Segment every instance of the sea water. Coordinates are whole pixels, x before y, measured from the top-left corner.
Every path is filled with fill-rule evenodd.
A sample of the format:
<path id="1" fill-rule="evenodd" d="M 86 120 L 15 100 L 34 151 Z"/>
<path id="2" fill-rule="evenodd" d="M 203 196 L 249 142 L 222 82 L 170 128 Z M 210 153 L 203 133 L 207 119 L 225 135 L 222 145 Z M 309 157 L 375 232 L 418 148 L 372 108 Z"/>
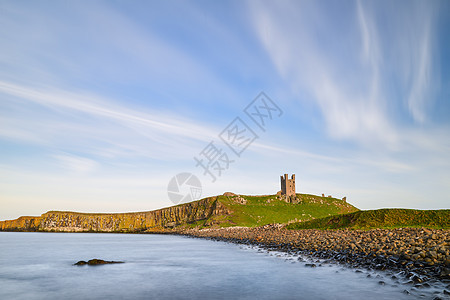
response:
<path id="1" fill-rule="evenodd" d="M 433 288 L 416 292 L 410 287 L 394 282 L 388 275 L 366 271 L 360 272 L 332 264 L 325 264 L 311 269 L 302 258 L 284 253 L 270 252 L 253 247 L 173 235 L 143 234 L 54 233 L 26 233 L 0 232 L 0 299 L 397 299 L 432 298 Z M 77 261 L 93 259 L 122 261 L 126 263 L 94 266 L 73 266 Z M 411 290 L 411 294 L 405 294 L 405 290 Z"/>

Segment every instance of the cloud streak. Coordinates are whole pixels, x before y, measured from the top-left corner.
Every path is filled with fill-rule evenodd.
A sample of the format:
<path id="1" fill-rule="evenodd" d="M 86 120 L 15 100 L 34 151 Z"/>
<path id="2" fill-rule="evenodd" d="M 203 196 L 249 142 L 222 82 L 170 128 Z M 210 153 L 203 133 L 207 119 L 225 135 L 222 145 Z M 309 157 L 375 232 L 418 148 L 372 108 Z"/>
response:
<path id="1" fill-rule="evenodd" d="M 95 161 L 94 160 L 83 157 L 73 155 L 69 154 L 58 154 L 60 155 L 55 155 L 54 158 L 58 160 L 62 166 L 71 171 L 78 173 L 87 173 L 91 172 L 95 170 L 99 167 L 99 164 Z"/>
<path id="2" fill-rule="evenodd" d="M 411 56 L 409 70 L 410 68 L 410 83 L 408 99 L 408 107 L 412 116 L 416 122 L 423 123 L 426 121 L 426 114 L 432 101 L 431 92 L 433 80 L 438 80 L 436 76 L 433 76 L 433 47 L 434 43 L 433 38 L 435 12 L 433 7 L 420 3 L 415 7 L 414 16 L 414 25 L 413 30 L 409 30 L 404 38 L 406 38 L 409 51 Z"/>
<path id="3" fill-rule="evenodd" d="M 422 11 L 423 17 L 406 32 L 409 37 L 408 49 L 403 48 L 403 36 L 405 32 L 395 32 L 389 43 L 379 37 L 380 20 L 377 19 L 376 8 L 365 8 L 375 3 L 355 2 L 353 21 L 349 21 L 348 27 L 326 22 L 330 15 L 318 11 L 317 7 L 293 1 L 279 3 L 267 2 L 258 2 L 251 5 L 255 30 L 261 41 L 281 75 L 290 83 L 294 92 L 307 91 L 319 108 L 324 118 L 327 130 L 331 137 L 338 139 L 347 139 L 372 145 L 380 142 L 391 147 L 397 147 L 400 138 L 393 112 L 389 110 L 396 106 L 391 103 L 397 102 L 389 89 L 389 79 L 384 70 L 391 64 L 396 64 L 396 59 L 386 49 L 400 47 L 405 58 L 400 60 L 410 63 L 402 68 L 410 70 L 412 75 L 402 72 L 396 80 L 405 82 L 410 78 L 410 83 L 404 91 L 408 96 L 408 108 L 415 121 L 421 122 L 425 121 L 425 105 L 430 95 L 431 61 L 431 47 L 430 32 L 434 28 L 430 21 L 432 12 L 429 8 Z M 339 37 L 338 41 L 327 40 L 325 44 L 317 37 L 325 33 L 322 28 L 326 26 L 327 33 Z M 340 53 L 342 45 L 348 40 L 347 56 Z M 359 29 L 359 38 L 355 36 L 351 25 Z M 291 11 L 301 12 L 300 15 L 292 15 Z M 335 17 L 334 22 L 340 22 Z M 396 16 L 388 15 L 392 19 Z"/>
<path id="4" fill-rule="evenodd" d="M 45 120 L 50 125 L 38 124 L 44 130 L 29 134 L 26 130 L 20 131 L 21 122 L 30 122 L 30 120 L 23 120 L 18 116 L 13 120 L 5 116 L 1 117 L 10 122 L 9 126 L 22 134 L 12 134 L 10 130 L 3 132 L 4 136 L 11 138 L 27 139 L 33 142 L 44 141 L 48 142 L 48 138 L 57 133 L 62 129 L 66 129 L 86 137 L 97 132 L 105 137 L 106 132 L 112 131 L 112 127 L 102 127 L 101 120 L 109 120 L 121 128 L 115 132 L 126 136 L 123 140 L 116 139 L 115 144 L 120 148 L 131 149 L 137 145 L 130 144 L 122 144 L 128 140 L 125 133 L 130 131 L 145 140 L 154 142 L 151 148 L 146 147 L 149 154 L 157 148 L 176 147 L 179 142 L 184 141 L 188 144 L 194 141 L 206 142 L 219 131 L 192 120 L 186 119 L 179 115 L 169 115 L 146 108 L 142 111 L 134 110 L 119 104 L 113 100 L 81 92 L 69 92 L 52 88 L 42 89 L 32 88 L 1 81 L 0 86 L 0 92 L 7 99 L 14 102 L 17 97 L 29 104 L 37 104 L 57 113 L 52 115 L 53 120 Z M 73 113 L 94 117 L 98 120 L 91 124 L 74 124 L 70 127 L 70 120 L 76 123 Z M 44 134 L 44 138 L 40 139 L 39 134 Z M 102 133 L 103 129 L 108 131 Z M 142 142 L 135 142 L 141 145 Z"/>

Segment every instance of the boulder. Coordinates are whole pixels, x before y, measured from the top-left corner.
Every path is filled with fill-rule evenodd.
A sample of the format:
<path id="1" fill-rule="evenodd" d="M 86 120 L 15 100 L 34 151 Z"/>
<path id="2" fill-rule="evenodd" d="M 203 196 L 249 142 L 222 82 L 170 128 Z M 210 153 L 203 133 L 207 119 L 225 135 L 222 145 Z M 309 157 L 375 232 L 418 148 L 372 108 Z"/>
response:
<path id="1" fill-rule="evenodd" d="M 107 261 L 99 259 L 92 259 L 88 261 L 79 261 L 73 265 L 75 265 L 79 266 L 84 265 L 97 265 L 110 264 L 125 263 L 121 261 Z"/>

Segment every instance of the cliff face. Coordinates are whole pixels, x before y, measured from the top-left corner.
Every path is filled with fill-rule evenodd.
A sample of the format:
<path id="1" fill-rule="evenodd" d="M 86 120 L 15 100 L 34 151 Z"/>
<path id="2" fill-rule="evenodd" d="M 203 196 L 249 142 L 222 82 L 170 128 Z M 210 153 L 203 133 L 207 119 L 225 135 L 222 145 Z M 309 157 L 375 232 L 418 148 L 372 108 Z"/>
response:
<path id="1" fill-rule="evenodd" d="M 39 229 L 40 222 L 41 218 L 40 217 L 26 216 L 22 216 L 17 219 L 13 220 L 0 221 L 0 230 L 21 231 L 35 231 Z"/>
<path id="2" fill-rule="evenodd" d="M 51 211 L 43 214 L 39 217 L 21 217 L 15 220 L 0 221 L 0 229 L 6 231 L 55 231 L 78 232 L 88 231 L 105 232 L 125 232 L 162 231 L 175 226 L 207 219 L 214 216 L 226 215 L 230 213 L 227 208 L 217 201 L 217 197 L 212 197 L 197 201 L 180 205 L 152 211 L 144 212 L 108 214 L 96 214 L 69 212 Z"/>

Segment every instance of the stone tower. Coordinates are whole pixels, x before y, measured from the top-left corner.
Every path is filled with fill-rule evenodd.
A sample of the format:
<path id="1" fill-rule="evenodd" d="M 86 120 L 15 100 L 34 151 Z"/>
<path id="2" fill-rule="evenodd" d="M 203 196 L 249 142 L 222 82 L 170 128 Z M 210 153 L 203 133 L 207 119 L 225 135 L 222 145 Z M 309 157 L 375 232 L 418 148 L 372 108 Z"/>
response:
<path id="1" fill-rule="evenodd" d="M 280 176 L 281 178 L 281 195 L 285 195 L 286 197 L 287 198 L 296 196 L 295 187 L 295 174 L 292 175 L 291 179 L 288 178 L 288 174 L 284 174 L 284 176 Z"/>

